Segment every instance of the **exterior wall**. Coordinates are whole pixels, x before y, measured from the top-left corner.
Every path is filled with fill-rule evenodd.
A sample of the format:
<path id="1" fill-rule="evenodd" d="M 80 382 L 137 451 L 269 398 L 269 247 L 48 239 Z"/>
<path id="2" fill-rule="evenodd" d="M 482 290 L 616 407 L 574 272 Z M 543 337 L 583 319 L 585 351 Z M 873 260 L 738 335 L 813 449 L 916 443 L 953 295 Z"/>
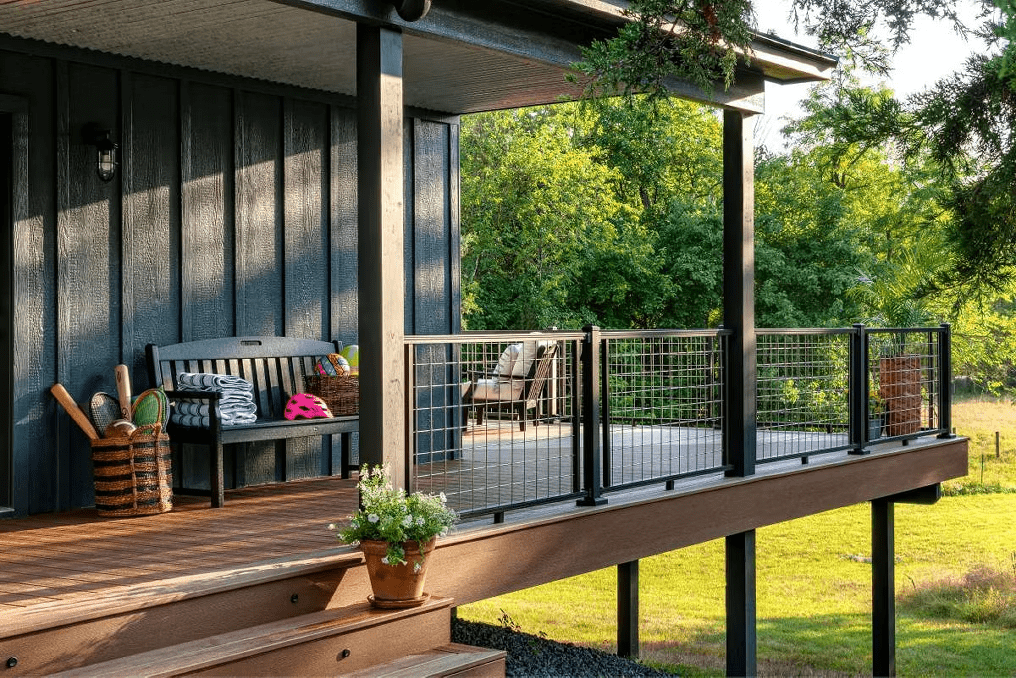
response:
<path id="1" fill-rule="evenodd" d="M 266 334 L 357 341 L 356 115 L 350 98 L 7 39 L 0 43 L 0 102 L 23 101 L 25 110 L 14 116 L 14 168 L 25 178 L 14 181 L 13 503 L 19 514 L 60 510 L 93 504 L 89 443 L 47 393 L 58 380 L 83 404 L 95 391 L 114 391 L 113 366 L 122 362 L 130 366 L 135 394 L 148 387 L 143 346 L 223 336 Z M 457 264 L 458 119 L 408 112 L 406 254 L 407 333 L 456 331 L 458 310 Z M 319 475 L 326 466 L 329 442 L 291 441 L 284 462 L 272 443 L 235 450 L 234 464 L 227 463 L 227 483 L 239 485 Z M 121 166 L 113 182 L 101 183 L 94 171 L 94 149 L 83 141 L 80 130 L 90 122 L 112 130 L 121 147 Z M 203 481 L 207 462 L 185 450 L 189 481 Z"/>

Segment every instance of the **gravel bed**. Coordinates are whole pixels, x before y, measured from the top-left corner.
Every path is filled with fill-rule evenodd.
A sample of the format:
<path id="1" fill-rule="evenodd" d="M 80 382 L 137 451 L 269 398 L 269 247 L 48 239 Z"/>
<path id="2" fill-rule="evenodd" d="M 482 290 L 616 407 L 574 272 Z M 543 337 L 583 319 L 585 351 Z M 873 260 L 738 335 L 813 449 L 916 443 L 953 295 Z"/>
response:
<path id="1" fill-rule="evenodd" d="M 506 651 L 506 678 L 547 678 L 594 677 L 598 678 L 629 677 L 652 677 L 672 675 L 611 654 L 585 647 L 556 642 L 506 627 L 466 621 L 455 619 L 452 625 L 452 642 Z"/>

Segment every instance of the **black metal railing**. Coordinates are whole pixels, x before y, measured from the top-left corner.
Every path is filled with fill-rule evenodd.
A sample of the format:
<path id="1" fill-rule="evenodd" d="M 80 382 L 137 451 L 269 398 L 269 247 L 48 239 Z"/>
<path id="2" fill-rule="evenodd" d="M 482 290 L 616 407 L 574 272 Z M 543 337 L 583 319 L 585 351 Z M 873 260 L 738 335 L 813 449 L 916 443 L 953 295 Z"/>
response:
<path id="1" fill-rule="evenodd" d="M 605 502 L 604 494 L 653 482 L 671 486 L 681 478 L 731 469 L 723 433 L 727 397 L 724 384 L 730 330 L 603 331 L 589 326 L 581 332 L 489 333 L 410 337 L 406 339 L 408 442 L 413 489 L 443 492 L 462 515 L 493 514 L 499 520 L 508 509 L 571 499 L 588 506 Z M 872 329 L 857 325 L 841 329 L 757 329 L 757 414 L 756 461 L 764 463 L 834 452 L 867 453 L 874 442 L 909 439 L 931 434 L 950 435 L 950 328 Z"/>

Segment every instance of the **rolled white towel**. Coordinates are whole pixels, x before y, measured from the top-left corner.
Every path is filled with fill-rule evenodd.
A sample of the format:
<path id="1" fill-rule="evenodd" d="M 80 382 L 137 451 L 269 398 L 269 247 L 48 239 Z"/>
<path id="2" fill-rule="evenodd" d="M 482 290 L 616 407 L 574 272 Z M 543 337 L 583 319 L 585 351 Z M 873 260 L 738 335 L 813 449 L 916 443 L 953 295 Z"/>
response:
<path id="1" fill-rule="evenodd" d="M 190 373 L 182 372 L 177 374 L 177 385 L 180 390 L 215 391 L 233 390 L 253 392 L 254 388 L 252 383 L 240 377 L 229 375 L 220 375 L 212 373 Z"/>

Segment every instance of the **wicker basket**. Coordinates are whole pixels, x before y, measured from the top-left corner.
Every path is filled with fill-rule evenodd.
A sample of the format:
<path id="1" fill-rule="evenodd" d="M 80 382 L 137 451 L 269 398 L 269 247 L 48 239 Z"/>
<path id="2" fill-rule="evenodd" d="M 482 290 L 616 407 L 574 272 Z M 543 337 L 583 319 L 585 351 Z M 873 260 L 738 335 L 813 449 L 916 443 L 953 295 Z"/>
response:
<path id="1" fill-rule="evenodd" d="M 306 391 L 319 397 L 328 405 L 329 409 L 334 416 L 347 416 L 359 414 L 359 383 L 357 377 L 343 377 L 310 375 L 306 377 Z"/>
<path id="2" fill-rule="evenodd" d="M 128 437 L 98 439 L 92 442 L 92 454 L 96 508 L 100 517 L 122 517 L 152 515 L 168 512 L 172 509 L 172 479 L 169 437 L 162 432 L 160 423 L 141 427 Z"/>

